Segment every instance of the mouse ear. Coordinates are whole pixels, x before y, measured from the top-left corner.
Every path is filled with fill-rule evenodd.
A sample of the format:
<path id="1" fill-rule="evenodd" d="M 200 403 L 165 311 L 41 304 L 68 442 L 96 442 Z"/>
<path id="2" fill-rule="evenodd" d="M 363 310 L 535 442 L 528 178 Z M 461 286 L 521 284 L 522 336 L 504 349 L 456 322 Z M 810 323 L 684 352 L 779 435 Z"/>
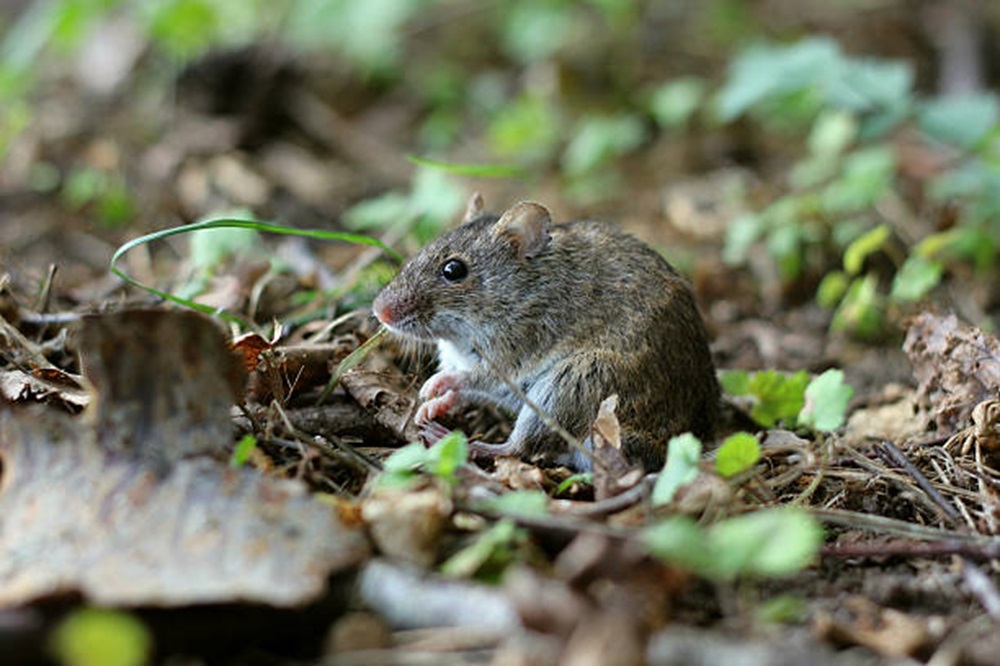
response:
<path id="1" fill-rule="evenodd" d="M 503 236 L 510 240 L 515 244 L 519 258 L 530 258 L 540 253 L 548 244 L 550 237 L 549 230 L 551 219 L 549 211 L 542 205 L 532 202 L 520 202 L 504 212 L 493 228 L 493 234 L 498 237 Z"/>
<path id="2" fill-rule="evenodd" d="M 465 223 L 469 222 L 482 216 L 484 212 L 484 200 L 480 192 L 476 191 L 470 197 L 468 201 L 462 222 Z"/>

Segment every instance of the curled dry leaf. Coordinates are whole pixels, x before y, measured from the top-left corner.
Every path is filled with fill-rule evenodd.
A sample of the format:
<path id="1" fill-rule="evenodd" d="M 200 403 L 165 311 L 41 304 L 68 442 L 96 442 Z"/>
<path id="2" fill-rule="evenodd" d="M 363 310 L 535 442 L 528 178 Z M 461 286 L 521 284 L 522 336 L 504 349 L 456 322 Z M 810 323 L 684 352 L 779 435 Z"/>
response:
<path id="1" fill-rule="evenodd" d="M 90 401 L 89 395 L 76 381 L 72 375 L 49 369 L 50 370 L 37 370 L 30 374 L 19 370 L 0 371 L 0 399 L 13 403 L 26 402 L 40 402 L 59 405 L 74 413 L 86 407 Z"/>
<path id="2" fill-rule="evenodd" d="M 619 399 L 617 395 L 612 395 L 602 401 L 591 430 L 591 441 L 593 442 L 595 499 L 599 501 L 620 494 L 640 481 L 643 476 L 643 471 L 630 464 L 622 453 L 622 447 L 620 426 L 616 413 Z"/>
<path id="3" fill-rule="evenodd" d="M 418 441 L 420 434 L 411 417 L 415 409 L 414 399 L 398 387 L 392 385 L 390 373 L 373 370 L 373 355 L 364 361 L 362 368 L 349 371 L 342 376 L 341 382 L 346 391 L 363 407 L 373 412 L 376 423 L 395 434 L 399 440 L 409 442 Z"/>
<path id="4" fill-rule="evenodd" d="M 131 312 L 89 320 L 82 336 L 87 370 L 97 389 L 89 427 L 58 413 L 0 411 L 0 608 L 18 605 L 53 594 L 79 593 L 93 603 L 160 606 L 247 601 L 283 606 L 304 604 L 324 592 L 329 574 L 353 566 L 368 555 L 368 543 L 359 527 L 347 524 L 330 505 L 313 499 L 301 483 L 262 476 L 247 469 L 231 469 L 216 460 L 192 454 L 223 450 L 232 441 L 228 414 L 232 391 L 232 360 L 218 331 L 206 317 L 178 312 Z"/>

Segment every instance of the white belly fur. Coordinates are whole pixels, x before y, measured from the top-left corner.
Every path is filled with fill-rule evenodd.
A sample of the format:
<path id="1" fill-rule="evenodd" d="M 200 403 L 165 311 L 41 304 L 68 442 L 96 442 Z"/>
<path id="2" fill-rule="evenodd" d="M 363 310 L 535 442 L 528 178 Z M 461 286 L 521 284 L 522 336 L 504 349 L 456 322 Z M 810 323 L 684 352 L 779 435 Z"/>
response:
<path id="1" fill-rule="evenodd" d="M 475 364 L 475 360 L 464 354 L 450 342 L 442 340 L 437 341 L 439 360 L 439 370 L 446 372 L 469 372 Z"/>

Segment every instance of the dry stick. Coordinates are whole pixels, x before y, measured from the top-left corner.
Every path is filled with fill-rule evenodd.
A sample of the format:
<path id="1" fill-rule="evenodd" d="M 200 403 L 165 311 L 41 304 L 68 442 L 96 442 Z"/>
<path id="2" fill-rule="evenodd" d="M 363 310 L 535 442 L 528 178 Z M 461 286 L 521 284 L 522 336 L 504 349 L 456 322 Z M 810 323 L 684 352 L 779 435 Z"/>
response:
<path id="1" fill-rule="evenodd" d="M 324 443 L 320 444 L 313 438 L 299 431 L 292 423 L 286 412 L 278 402 L 272 401 L 271 407 L 276 411 L 280 419 L 285 426 L 290 436 L 304 445 L 315 448 L 324 453 L 330 453 L 326 448 L 328 440 L 324 439 Z M 382 464 L 342 441 L 332 441 L 333 446 L 375 474 L 383 469 Z"/>
<path id="2" fill-rule="evenodd" d="M 978 566 L 966 557 L 961 557 L 963 578 L 970 592 L 976 597 L 993 620 L 1000 623 L 1000 592 L 992 582 Z M 933 488 L 928 480 L 923 475 L 891 441 L 883 440 L 881 447 L 875 447 L 880 454 L 889 456 L 915 479 L 918 484 L 953 522 L 959 523 L 961 519 L 954 507 L 939 493 Z"/>
<path id="3" fill-rule="evenodd" d="M 913 557 L 927 557 L 951 555 L 961 555 L 981 560 L 1000 559 L 1000 540 L 994 540 L 989 543 L 980 543 L 959 540 L 927 541 L 907 541 L 879 542 L 875 543 L 869 542 L 850 543 L 845 545 L 829 544 L 822 548 L 823 556 L 831 556 L 845 558 L 875 558 L 892 556 Z"/>
<path id="4" fill-rule="evenodd" d="M 932 541 L 958 541 L 983 545 L 999 541 L 995 538 L 967 532 L 956 532 L 930 527 L 879 515 L 834 509 L 824 509 L 810 508 L 810 514 L 825 522 L 854 529 L 863 529 L 882 534 L 890 534 L 902 537 Z"/>
<path id="5" fill-rule="evenodd" d="M 892 442 L 884 441 L 879 445 L 874 446 L 874 451 L 890 464 L 903 469 L 932 500 L 937 507 L 954 523 L 961 523 L 961 517 L 959 513 L 930 482 L 908 459 Z"/>

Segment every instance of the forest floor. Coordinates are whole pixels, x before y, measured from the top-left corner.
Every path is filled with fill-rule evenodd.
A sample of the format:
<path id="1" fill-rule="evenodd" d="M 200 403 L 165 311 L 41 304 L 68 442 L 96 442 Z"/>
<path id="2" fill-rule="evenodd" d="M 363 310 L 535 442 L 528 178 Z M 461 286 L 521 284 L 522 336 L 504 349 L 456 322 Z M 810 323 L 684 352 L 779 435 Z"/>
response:
<path id="1" fill-rule="evenodd" d="M 755 178 L 744 167 L 724 167 L 693 175 L 658 169 L 691 146 L 651 145 L 622 161 L 626 189 L 610 200 L 584 205 L 565 196 L 556 177 L 516 180 L 447 176 L 463 196 L 481 190 L 490 209 L 528 198 L 545 202 L 560 221 L 586 215 L 618 223 L 666 254 L 692 281 L 720 370 L 819 372 L 838 367 L 854 390 L 843 427 L 824 432 L 756 426 L 762 456 L 751 470 L 728 480 L 716 474 L 709 455 L 697 479 L 664 507 L 650 504 L 651 479 L 623 489 L 610 480 L 575 481 L 569 472 L 509 459 L 406 479 L 406 485 L 378 484 L 384 461 L 416 434 L 409 422 L 420 383 L 432 371 L 431 355 L 408 355 L 389 340 L 331 384 L 332 372 L 377 331 L 368 304 L 397 264 L 376 248 L 267 234 L 200 232 L 137 245 L 116 265 L 134 280 L 241 317 L 243 324 L 186 313 L 109 272 L 110 258 L 126 241 L 222 210 L 252 210 L 257 218 L 303 228 L 337 229 L 348 204 L 409 185 L 420 168 L 405 159 L 415 109 L 404 99 L 373 96 L 336 111 L 317 90 L 328 84 L 291 73 L 279 56 L 250 49 L 208 59 L 178 84 L 175 106 L 159 109 L 155 97 L 93 98 L 72 86 L 49 92 L 0 172 L 0 651 L 26 663 L 45 658 L 50 631 L 82 604 L 130 610 L 148 626 L 164 664 L 177 655 L 219 663 L 515 663 L 992 664 L 1000 647 L 997 548 L 996 394 L 1000 384 L 1000 343 L 947 313 L 969 314 L 969 294 L 987 289 L 971 276 L 955 276 L 931 312 L 903 316 L 874 342 L 831 331 L 831 313 L 812 302 L 816 278 L 779 286 L 763 271 L 729 266 L 720 259 L 729 210 L 724 183 Z M 716 579 L 650 555 L 644 530 L 668 513 L 692 516 L 703 526 L 765 506 L 803 507 L 824 526 L 823 545 L 811 564 L 793 574 Z M 475 409 L 452 424 L 489 438 L 501 438 L 509 426 L 497 413 Z M 481 502 L 513 490 L 543 490 L 550 499 L 541 513 Z M 368 232 L 408 255 L 418 246 L 389 225 Z M 76 199 L 47 187 L 53 169 L 77 174 Z M 219 86 L 237 71 L 255 75 L 234 93 Z"/>

